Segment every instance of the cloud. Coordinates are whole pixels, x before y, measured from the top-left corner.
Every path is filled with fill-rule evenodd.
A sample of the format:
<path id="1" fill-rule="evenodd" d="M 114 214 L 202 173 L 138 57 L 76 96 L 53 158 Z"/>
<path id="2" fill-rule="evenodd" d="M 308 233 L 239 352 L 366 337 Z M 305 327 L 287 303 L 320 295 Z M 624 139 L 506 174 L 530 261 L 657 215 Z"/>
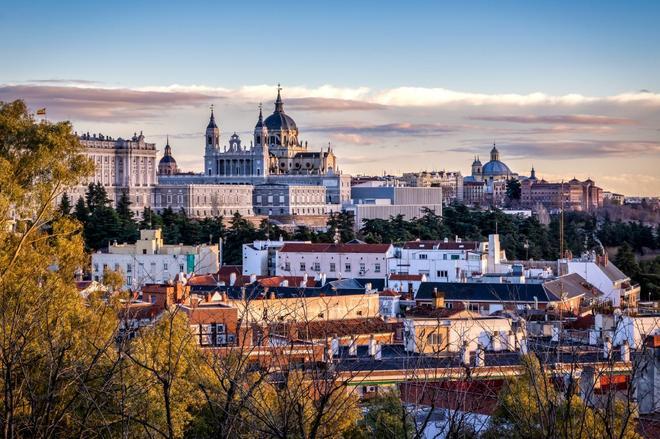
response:
<path id="1" fill-rule="evenodd" d="M 443 106 L 456 105 L 479 106 L 571 106 L 602 103 L 629 104 L 660 106 L 660 94 L 645 91 L 634 93 L 625 93 L 612 96 L 600 97 L 595 97 L 578 94 L 568 94 L 555 96 L 540 92 L 525 94 L 506 93 L 502 94 L 490 94 L 454 91 L 442 88 L 401 87 L 379 92 L 373 97 L 373 102 L 396 106 Z"/>
<path id="2" fill-rule="evenodd" d="M 331 135 L 331 139 L 339 143 L 347 143 L 359 145 L 370 145 L 374 143 L 373 139 L 357 134 L 351 134 L 337 133 Z"/>
<path id="3" fill-rule="evenodd" d="M 479 115 L 467 117 L 471 120 L 502 122 L 532 124 L 568 124 L 591 125 L 632 125 L 637 124 L 637 121 L 627 118 L 618 118 L 600 115 L 578 114 L 573 115 L 514 115 L 492 116 Z"/>
<path id="4" fill-rule="evenodd" d="M 414 136 L 428 136 L 452 133 L 460 130 L 462 127 L 429 123 L 423 124 L 419 124 L 407 122 L 396 122 L 398 123 L 374 124 L 358 124 L 334 125 L 310 127 L 306 128 L 306 131 L 317 132 L 324 132 L 344 134 L 355 134 L 363 136 L 368 135 L 374 136 L 389 135 Z"/>
<path id="5" fill-rule="evenodd" d="M 47 107 L 51 117 L 84 120 L 120 122 L 149 119 L 158 117 L 168 110 L 199 105 L 208 102 L 210 97 L 202 93 L 196 93 L 143 91 L 121 88 L 75 87 L 37 85 L 5 85 L 0 87 L 0 101 L 7 101 L 22 98 L 32 107 Z"/>
<path id="6" fill-rule="evenodd" d="M 310 111 L 348 111 L 371 110 L 381 110 L 386 108 L 384 105 L 362 101 L 330 98 L 293 98 L 286 100 L 286 106 L 297 110 Z"/>
<path id="7" fill-rule="evenodd" d="M 58 79 L 54 78 L 52 79 L 34 79 L 25 81 L 26 83 L 43 84 L 55 84 L 76 85 L 87 85 L 100 84 L 99 82 L 91 80 L 79 79 Z"/>
<path id="8" fill-rule="evenodd" d="M 649 155 L 660 154 L 660 141 L 636 140 L 575 140 L 571 141 L 527 141 L 504 143 L 498 143 L 498 150 L 514 157 L 564 159 L 606 157 L 622 157 L 638 155 Z M 484 146 L 470 146 L 463 148 L 454 148 L 449 151 L 460 152 L 478 153 L 484 151 Z"/>

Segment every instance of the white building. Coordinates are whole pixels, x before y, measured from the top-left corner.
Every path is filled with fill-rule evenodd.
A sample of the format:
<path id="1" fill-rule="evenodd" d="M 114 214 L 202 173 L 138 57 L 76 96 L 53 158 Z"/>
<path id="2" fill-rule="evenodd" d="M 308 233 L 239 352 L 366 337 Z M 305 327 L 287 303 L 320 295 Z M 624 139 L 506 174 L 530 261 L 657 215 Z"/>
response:
<path id="1" fill-rule="evenodd" d="M 524 330 L 514 323 L 511 319 L 502 317 L 484 317 L 468 311 L 462 311 L 444 318 L 432 317 L 413 317 L 404 319 L 404 349 L 409 352 L 421 353 L 438 352 L 454 353 L 460 352 L 466 344 L 468 351 L 476 351 L 479 345 L 490 351 L 515 351 L 520 349 L 520 345 L 525 336 Z"/>
<path id="2" fill-rule="evenodd" d="M 301 276 L 305 274 L 314 277 L 324 274 L 329 278 L 347 278 L 386 279 L 389 261 L 394 255 L 394 249 L 391 244 L 339 243 L 332 244 L 310 243 L 287 243 L 277 252 L 276 261 L 276 276 Z"/>
<path id="3" fill-rule="evenodd" d="M 390 260 L 389 270 L 391 274 L 418 275 L 425 275 L 427 280 L 431 282 L 461 282 L 466 281 L 470 278 L 480 276 L 488 272 L 496 272 L 500 264 L 503 256 L 499 246 L 499 235 L 491 235 L 488 242 L 462 241 L 459 237 L 454 241 L 445 240 L 441 241 L 412 241 L 404 243 L 402 247 L 396 249 L 394 258 Z"/>
<path id="4" fill-rule="evenodd" d="M 141 212 L 144 207 L 153 206 L 153 189 L 157 182 L 157 165 L 156 161 L 157 151 L 154 143 L 147 143 L 142 133 L 133 135 L 131 139 L 113 138 L 99 134 L 92 134 L 86 133 L 79 137 L 80 142 L 84 148 L 85 155 L 95 164 L 95 172 L 75 186 L 66 190 L 74 205 L 79 197 L 84 197 L 90 183 L 99 183 L 104 186 L 110 199 L 116 202 L 124 191 L 132 203 L 131 208 L 137 212 Z"/>
<path id="5" fill-rule="evenodd" d="M 305 243 L 309 244 L 310 242 L 274 240 L 258 240 L 251 243 L 243 244 L 242 249 L 242 275 L 272 276 L 276 275 L 276 256 L 277 250 L 281 249 L 286 244 Z"/>
<path id="6" fill-rule="evenodd" d="M 407 220 L 423 217 L 426 208 L 432 211 L 437 215 L 442 215 L 443 191 L 442 187 L 407 187 L 385 186 L 387 182 L 377 181 L 351 187 L 351 203 L 344 204 L 343 209 L 354 214 L 355 222 L 355 229 L 363 227 L 363 221 L 369 219 L 388 219 L 393 216 L 402 215 Z"/>
<path id="7" fill-rule="evenodd" d="M 136 289 L 147 283 L 164 283 L 173 279 L 179 273 L 187 274 L 194 273 L 205 274 L 218 272 L 219 266 L 219 250 L 218 245 L 198 245 L 194 246 L 178 245 L 164 245 L 161 235 L 161 230 L 140 230 L 140 239 L 134 244 L 111 244 L 106 252 L 99 252 L 92 254 L 92 280 L 102 282 L 105 269 L 120 271 L 124 275 L 126 287 Z"/>
<path id="8" fill-rule="evenodd" d="M 609 262 L 607 255 L 601 256 L 597 256 L 594 254 L 586 254 L 578 259 L 565 259 L 559 261 L 560 271 L 561 274 L 577 273 L 585 280 L 604 293 L 603 299 L 607 301 L 611 301 L 614 306 L 635 306 L 639 299 L 640 289 L 639 285 L 632 284 L 631 279 L 617 268 L 612 262 Z"/>

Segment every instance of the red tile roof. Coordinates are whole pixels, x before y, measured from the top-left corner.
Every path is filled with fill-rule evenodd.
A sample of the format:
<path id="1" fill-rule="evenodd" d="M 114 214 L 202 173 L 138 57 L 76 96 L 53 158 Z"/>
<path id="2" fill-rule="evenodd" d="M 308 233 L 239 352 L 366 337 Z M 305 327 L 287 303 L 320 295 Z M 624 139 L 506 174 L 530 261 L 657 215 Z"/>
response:
<path id="1" fill-rule="evenodd" d="M 398 281 L 396 280 L 403 281 L 422 281 L 423 275 L 421 274 L 392 274 L 389 276 L 389 280 Z"/>
<path id="2" fill-rule="evenodd" d="M 264 287 L 277 287 L 281 285 L 282 281 L 287 280 L 290 287 L 298 287 L 303 280 L 303 276 L 274 276 L 272 277 L 266 277 L 258 279 L 259 284 Z M 311 276 L 307 280 L 307 287 L 314 287 L 316 283 L 315 279 Z"/>
<path id="3" fill-rule="evenodd" d="M 307 243 L 286 243 L 279 252 L 308 253 L 386 253 L 390 248 L 392 244 L 361 244 Z"/>

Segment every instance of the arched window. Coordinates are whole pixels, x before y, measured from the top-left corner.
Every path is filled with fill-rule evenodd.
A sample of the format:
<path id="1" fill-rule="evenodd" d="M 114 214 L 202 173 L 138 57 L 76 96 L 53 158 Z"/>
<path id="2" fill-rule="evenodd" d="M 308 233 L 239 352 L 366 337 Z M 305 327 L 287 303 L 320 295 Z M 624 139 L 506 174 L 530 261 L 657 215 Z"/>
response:
<path id="1" fill-rule="evenodd" d="M 206 143 L 211 144 L 213 143 L 213 139 L 212 136 L 208 136 L 208 142 Z"/>

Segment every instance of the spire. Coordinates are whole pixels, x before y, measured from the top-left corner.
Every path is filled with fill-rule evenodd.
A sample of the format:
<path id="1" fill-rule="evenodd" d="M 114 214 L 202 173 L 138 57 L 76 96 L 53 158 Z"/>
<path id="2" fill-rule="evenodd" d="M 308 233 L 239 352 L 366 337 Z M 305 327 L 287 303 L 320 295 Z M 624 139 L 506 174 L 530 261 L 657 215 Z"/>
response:
<path id="1" fill-rule="evenodd" d="M 164 156 L 169 157 L 167 156 L 171 156 L 171 147 L 169 144 L 169 135 L 167 135 L 166 146 L 165 144 L 164 152 Z"/>
<path id="2" fill-rule="evenodd" d="M 532 164 L 530 179 L 536 179 L 535 170 L 533 165 Z"/>
<path id="3" fill-rule="evenodd" d="M 275 112 L 283 112 L 283 103 L 281 97 L 281 92 L 282 88 L 279 82 L 278 85 L 278 92 L 275 104 Z"/>
<path id="4" fill-rule="evenodd" d="M 207 129 L 212 128 L 217 128 L 217 127 L 214 116 L 214 106 L 213 103 L 210 107 L 211 111 L 209 123 L 207 127 Z"/>
<path id="5" fill-rule="evenodd" d="M 259 106 L 259 112 L 258 121 L 255 127 L 255 128 L 259 128 L 263 127 L 263 122 L 262 107 L 262 103 L 260 103 Z"/>

